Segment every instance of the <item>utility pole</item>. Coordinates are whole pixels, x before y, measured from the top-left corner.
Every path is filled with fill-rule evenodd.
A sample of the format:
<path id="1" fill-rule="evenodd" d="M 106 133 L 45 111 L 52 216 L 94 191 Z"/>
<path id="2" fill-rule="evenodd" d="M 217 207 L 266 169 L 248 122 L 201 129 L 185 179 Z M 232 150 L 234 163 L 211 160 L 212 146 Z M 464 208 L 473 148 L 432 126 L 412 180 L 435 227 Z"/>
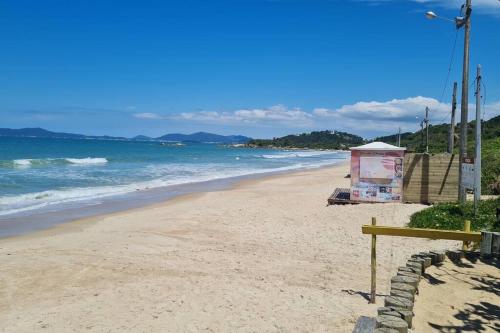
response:
<path id="1" fill-rule="evenodd" d="M 469 74 L 469 56 L 470 42 L 471 12 L 471 0 L 466 0 L 465 9 L 465 16 L 463 20 L 464 32 L 464 45 L 463 62 L 462 85 L 461 108 L 460 140 L 459 178 L 459 201 L 464 204 L 466 200 L 466 193 L 465 188 L 463 185 L 463 177 L 462 166 L 463 158 L 467 156 L 467 142 L 468 108 L 468 96 Z M 462 24 L 457 24 L 457 28 L 460 28 Z"/>
<path id="2" fill-rule="evenodd" d="M 481 65 L 477 65 L 476 92 L 476 118 L 475 141 L 475 154 L 474 177 L 474 181 L 475 185 L 474 192 L 474 211 L 476 217 L 481 194 Z"/>
<path id="3" fill-rule="evenodd" d="M 420 124 L 421 128 L 421 147 L 425 146 L 424 145 L 424 130 L 423 123 L 424 125 L 424 120 L 422 120 Z"/>
<path id="4" fill-rule="evenodd" d="M 429 143 L 429 109 L 430 108 L 426 107 L 425 119 L 426 129 L 426 151 L 425 151 L 428 155 L 429 151 L 428 149 Z"/>
<path id="5" fill-rule="evenodd" d="M 457 101 L 456 100 L 457 82 L 454 82 L 453 91 L 452 102 L 452 106 L 451 119 L 449 133 L 449 140 L 448 153 L 453 154 L 454 145 L 455 125 L 455 117 Z"/>
<path id="6" fill-rule="evenodd" d="M 397 143 L 398 147 L 401 147 L 401 127 L 399 127 L 398 136 Z"/>

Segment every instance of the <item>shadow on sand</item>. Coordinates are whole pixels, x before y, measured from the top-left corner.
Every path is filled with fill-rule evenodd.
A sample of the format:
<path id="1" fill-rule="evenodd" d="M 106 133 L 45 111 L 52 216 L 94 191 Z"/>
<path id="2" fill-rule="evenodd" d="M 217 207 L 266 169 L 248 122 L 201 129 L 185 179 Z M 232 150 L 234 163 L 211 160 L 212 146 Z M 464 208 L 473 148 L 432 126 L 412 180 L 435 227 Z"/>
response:
<path id="1" fill-rule="evenodd" d="M 479 302 L 476 304 L 466 303 L 468 309 L 460 310 L 453 316 L 462 322 L 462 325 L 447 326 L 429 323 L 430 326 L 440 332 L 458 333 L 463 332 L 478 332 L 485 331 L 488 329 L 495 331 L 500 331 L 500 325 L 499 321 L 500 315 L 500 306 L 486 302 Z"/>
<path id="2" fill-rule="evenodd" d="M 363 297 L 365 300 L 369 301 L 370 299 L 370 293 L 368 292 L 358 291 L 350 289 L 342 289 L 341 291 L 349 295 L 355 295 Z M 376 297 L 382 297 L 389 296 L 386 294 L 378 294 L 377 292 Z"/>
<path id="3" fill-rule="evenodd" d="M 462 309 L 457 309 L 457 312 L 452 316 L 457 320 L 461 321 L 461 325 L 440 325 L 429 322 L 429 326 L 440 332 L 458 333 L 463 332 L 472 332 L 493 331 L 500 332 L 500 306 L 497 304 L 493 304 L 485 301 L 477 300 L 477 302 L 471 303 L 466 303 Z M 439 275 L 448 275 L 454 279 L 460 280 L 470 285 L 473 290 L 480 290 L 500 296 L 500 281 L 493 276 L 489 275 L 476 274 L 472 272 L 467 272 L 457 269 L 448 269 L 441 267 L 439 269 Z M 468 254 L 465 259 L 458 261 L 452 261 L 457 268 L 475 268 L 474 264 L 480 262 L 500 269 L 500 261 L 496 259 L 486 259 L 480 258 L 478 254 Z M 425 278 L 432 284 L 440 284 L 447 283 L 431 275 L 426 274 Z"/>

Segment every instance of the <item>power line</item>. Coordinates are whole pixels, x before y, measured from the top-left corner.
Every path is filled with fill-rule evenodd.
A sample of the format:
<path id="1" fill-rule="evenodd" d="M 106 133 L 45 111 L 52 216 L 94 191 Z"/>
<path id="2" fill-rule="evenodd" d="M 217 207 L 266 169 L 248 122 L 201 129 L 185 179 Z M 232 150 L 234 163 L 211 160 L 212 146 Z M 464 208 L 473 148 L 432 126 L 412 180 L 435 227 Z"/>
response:
<path id="1" fill-rule="evenodd" d="M 448 86 L 448 83 L 452 68 L 454 63 L 455 53 L 458 36 L 460 30 L 456 28 L 456 31 L 452 49 L 449 63 L 448 70 L 445 82 L 440 99 L 439 100 L 439 104 L 443 103 L 442 102 Z M 438 122 L 443 123 L 451 114 L 452 110 L 451 110 Z M 462 16 L 463 9 L 466 7 L 463 4 L 460 10 L 460 16 Z"/>
<path id="2" fill-rule="evenodd" d="M 483 100 L 483 113 L 482 118 L 484 121 L 485 117 L 485 115 L 486 107 L 485 109 L 486 97 L 486 87 L 484 81 L 484 77 L 481 81 L 482 84 L 484 89 Z"/>
<path id="3" fill-rule="evenodd" d="M 457 28 L 456 32 L 451 53 L 450 60 L 448 67 L 448 71 L 446 77 L 445 83 L 442 92 L 441 96 L 439 100 L 440 105 L 443 101 L 444 96 L 446 92 L 448 85 L 449 78 L 453 67 L 456 47 L 459 31 Z M 451 114 L 451 109 L 439 122 L 439 123 L 443 123 Z"/>
<path id="4" fill-rule="evenodd" d="M 444 95 L 446 91 L 450 75 L 452 67 L 453 67 L 455 53 L 458 36 L 459 30 L 456 31 L 456 32 L 454 41 L 451 53 L 450 61 L 449 63 L 448 70 L 445 82 L 440 99 L 439 101 L 442 102 L 443 100 Z"/>

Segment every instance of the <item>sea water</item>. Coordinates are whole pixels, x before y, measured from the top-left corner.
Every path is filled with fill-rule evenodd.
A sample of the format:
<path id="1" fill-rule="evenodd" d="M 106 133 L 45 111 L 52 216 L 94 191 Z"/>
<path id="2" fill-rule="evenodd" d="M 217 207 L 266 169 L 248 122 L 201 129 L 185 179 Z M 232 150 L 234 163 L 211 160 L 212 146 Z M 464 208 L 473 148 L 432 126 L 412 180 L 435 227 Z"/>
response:
<path id="1" fill-rule="evenodd" d="M 214 144 L 188 143 L 182 144 L 147 141 L 90 140 L 33 138 L 16 138 L 0 137 L 0 218 L 4 219 L 26 211 L 32 214 L 38 210 L 47 210 L 56 211 L 70 203 L 84 202 L 88 204 L 101 202 L 103 198 L 109 198 L 133 192 L 160 189 L 166 192 L 174 185 L 190 184 L 227 178 L 292 170 L 314 168 L 336 164 L 349 158 L 349 153 L 336 151 L 282 150 L 254 148 L 237 148 Z"/>

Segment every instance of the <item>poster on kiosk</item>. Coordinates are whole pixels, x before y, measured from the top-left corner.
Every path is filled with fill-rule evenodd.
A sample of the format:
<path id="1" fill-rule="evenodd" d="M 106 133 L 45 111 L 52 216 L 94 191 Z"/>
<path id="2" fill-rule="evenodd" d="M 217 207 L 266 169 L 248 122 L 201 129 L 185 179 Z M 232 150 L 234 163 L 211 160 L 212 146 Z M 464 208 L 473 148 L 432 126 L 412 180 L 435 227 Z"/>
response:
<path id="1" fill-rule="evenodd" d="M 380 142 L 375 142 L 361 146 L 351 148 L 351 180 L 350 197 L 352 201 L 369 202 L 401 202 L 403 193 L 403 164 L 405 148 L 394 146 Z"/>

